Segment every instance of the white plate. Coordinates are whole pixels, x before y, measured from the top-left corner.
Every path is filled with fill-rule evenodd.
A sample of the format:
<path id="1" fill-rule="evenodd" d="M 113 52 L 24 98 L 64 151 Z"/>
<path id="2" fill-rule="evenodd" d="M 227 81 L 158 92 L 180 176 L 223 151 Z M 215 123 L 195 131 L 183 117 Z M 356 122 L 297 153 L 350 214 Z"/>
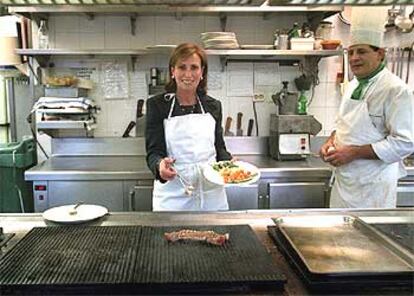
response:
<path id="1" fill-rule="evenodd" d="M 257 49 L 270 50 L 274 49 L 274 46 L 272 45 L 241 45 L 240 48 L 243 49 Z"/>
<path id="2" fill-rule="evenodd" d="M 47 210 L 43 213 L 43 218 L 46 220 L 59 223 L 76 224 L 85 222 L 97 219 L 104 216 L 108 213 L 108 209 L 105 207 L 97 205 L 83 204 L 79 205 L 76 210 L 77 213 L 73 215 L 68 214 L 73 209 L 75 205 L 72 205 L 68 205 L 51 208 Z"/>
<path id="3" fill-rule="evenodd" d="M 253 174 L 255 174 L 253 178 L 252 179 L 245 182 L 237 183 L 229 183 L 225 184 L 223 178 L 220 174 L 219 172 L 214 169 L 213 169 L 212 165 L 206 165 L 203 169 L 203 174 L 206 179 L 211 182 L 218 185 L 225 186 L 239 186 L 251 184 L 257 182 L 260 178 L 260 173 L 259 169 L 255 166 L 249 163 L 242 161 L 235 161 L 234 164 L 235 164 L 241 168 L 251 172 Z"/>

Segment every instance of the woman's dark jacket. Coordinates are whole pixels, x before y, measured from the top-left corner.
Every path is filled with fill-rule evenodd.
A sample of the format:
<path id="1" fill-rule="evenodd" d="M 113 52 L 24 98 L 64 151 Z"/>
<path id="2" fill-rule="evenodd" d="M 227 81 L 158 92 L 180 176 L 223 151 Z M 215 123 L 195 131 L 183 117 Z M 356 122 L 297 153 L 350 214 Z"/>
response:
<path id="1" fill-rule="evenodd" d="M 168 156 L 167 153 L 163 121 L 167 118 L 173 99 L 168 100 L 163 96 L 166 94 L 160 94 L 148 99 L 146 103 L 146 127 L 145 132 L 147 157 L 146 158 L 148 167 L 153 173 L 157 180 L 161 180 L 158 170 L 159 166 L 159 163 L 163 158 Z M 200 101 L 204 110 L 212 115 L 216 122 L 215 129 L 215 139 L 216 159 L 217 161 L 226 160 L 230 160 L 232 157 L 226 148 L 223 136 L 222 121 L 222 111 L 221 102 L 207 95 L 199 95 Z M 176 100 L 172 116 L 176 116 L 188 114 L 188 111 L 182 110 L 176 98 Z M 198 103 L 192 111 L 192 113 L 201 113 L 201 109 Z"/>

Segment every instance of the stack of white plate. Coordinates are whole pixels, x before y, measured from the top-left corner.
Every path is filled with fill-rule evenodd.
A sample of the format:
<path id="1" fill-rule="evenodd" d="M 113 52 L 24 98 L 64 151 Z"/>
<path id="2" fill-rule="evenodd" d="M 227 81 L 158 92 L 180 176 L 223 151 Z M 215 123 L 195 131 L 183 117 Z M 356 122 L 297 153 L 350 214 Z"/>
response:
<path id="1" fill-rule="evenodd" d="M 234 32 L 203 32 L 205 33 L 201 33 L 201 39 L 205 48 L 208 49 L 236 49 L 240 48 L 239 44 L 236 38 L 236 36 Z"/>

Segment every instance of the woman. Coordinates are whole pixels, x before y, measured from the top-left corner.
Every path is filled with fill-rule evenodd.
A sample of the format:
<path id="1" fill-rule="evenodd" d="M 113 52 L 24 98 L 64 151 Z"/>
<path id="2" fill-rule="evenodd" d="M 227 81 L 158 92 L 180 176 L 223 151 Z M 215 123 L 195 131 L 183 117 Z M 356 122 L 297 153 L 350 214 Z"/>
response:
<path id="1" fill-rule="evenodd" d="M 233 157 L 226 149 L 223 137 L 221 103 L 217 100 L 206 95 L 207 77 L 208 68 L 206 54 L 199 46 L 189 43 L 185 43 L 178 46 L 171 55 L 169 63 L 170 80 L 165 88 L 167 92 L 148 99 L 146 104 L 147 110 L 146 135 L 147 163 L 155 177 L 153 196 L 153 211 L 205 211 L 228 210 L 227 198 L 223 186 L 218 186 L 207 181 L 202 174 L 203 165 L 222 160 L 229 160 Z"/>

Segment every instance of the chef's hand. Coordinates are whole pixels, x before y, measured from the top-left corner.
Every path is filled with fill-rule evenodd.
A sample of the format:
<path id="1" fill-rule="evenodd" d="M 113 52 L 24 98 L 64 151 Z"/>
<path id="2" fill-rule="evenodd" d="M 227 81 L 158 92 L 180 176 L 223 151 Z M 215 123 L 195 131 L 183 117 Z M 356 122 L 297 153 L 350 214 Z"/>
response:
<path id="1" fill-rule="evenodd" d="M 173 158 L 166 157 L 162 159 L 159 165 L 159 171 L 160 177 L 164 180 L 170 181 L 170 180 L 174 179 L 177 174 L 176 170 L 174 169 L 173 165 L 175 161 Z"/>
<path id="2" fill-rule="evenodd" d="M 378 157 L 373 149 L 371 144 L 368 144 L 360 146 L 353 145 L 337 147 L 329 152 L 329 148 L 326 158 L 325 156 L 325 161 L 336 167 L 341 166 L 350 162 L 357 159 L 379 159 Z"/>
<path id="3" fill-rule="evenodd" d="M 336 147 L 333 149 L 328 148 L 326 156 L 324 157 L 324 161 L 328 162 L 332 165 L 336 167 L 341 166 L 350 162 L 358 158 L 358 154 L 359 146 L 343 146 L 341 147 Z"/>
<path id="4" fill-rule="evenodd" d="M 326 158 L 332 151 L 336 149 L 334 143 L 334 137 L 331 136 L 321 147 L 319 152 L 320 156 L 321 157 L 323 161 L 327 161 Z"/>

